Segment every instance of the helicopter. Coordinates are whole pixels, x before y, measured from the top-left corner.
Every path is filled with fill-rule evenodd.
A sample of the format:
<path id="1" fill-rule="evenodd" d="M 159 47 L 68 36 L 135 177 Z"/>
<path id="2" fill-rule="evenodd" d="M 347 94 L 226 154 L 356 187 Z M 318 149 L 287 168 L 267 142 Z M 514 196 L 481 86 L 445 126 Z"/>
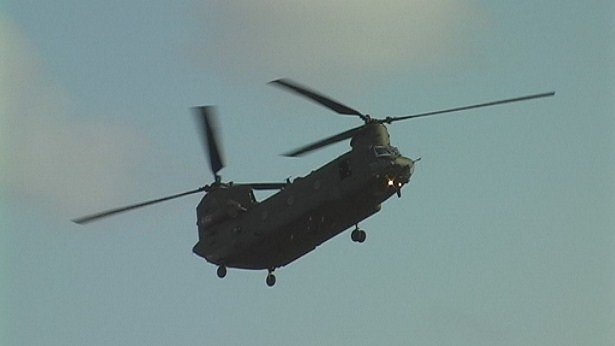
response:
<path id="1" fill-rule="evenodd" d="M 391 144 L 386 125 L 400 121 L 552 96 L 554 91 L 435 111 L 395 117 L 375 118 L 347 106 L 323 94 L 284 77 L 268 83 L 304 97 L 339 114 L 359 117 L 364 123 L 356 127 L 298 148 L 282 155 L 296 157 L 350 138 L 351 149 L 305 176 L 280 182 L 243 183 L 223 182 L 219 172 L 225 165 L 219 142 L 219 135 L 214 106 L 202 106 L 194 108 L 214 181 L 207 185 L 186 192 L 89 215 L 71 221 L 82 224 L 135 209 L 192 194 L 205 193 L 196 208 L 198 240 L 191 251 L 217 267 L 217 277 L 225 278 L 228 268 L 267 270 L 266 283 L 270 288 L 276 284 L 275 270 L 291 263 L 342 232 L 352 228 L 350 235 L 352 242 L 363 243 L 366 239 L 366 232 L 358 227 L 360 222 L 380 211 L 384 202 L 394 195 L 401 197 L 402 188 L 409 182 L 418 160 L 403 156 L 397 148 Z M 255 198 L 254 190 L 272 190 L 278 191 L 261 201 Z"/>

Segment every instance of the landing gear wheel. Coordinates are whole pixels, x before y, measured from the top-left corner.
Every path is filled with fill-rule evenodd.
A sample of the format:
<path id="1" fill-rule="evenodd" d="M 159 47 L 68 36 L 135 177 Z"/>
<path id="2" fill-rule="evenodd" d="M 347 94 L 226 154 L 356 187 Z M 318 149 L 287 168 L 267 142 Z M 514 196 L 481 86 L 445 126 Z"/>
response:
<path id="1" fill-rule="evenodd" d="M 224 278 L 226 276 L 227 272 L 227 270 L 225 266 L 224 265 L 220 265 L 217 270 L 217 276 L 220 278 Z"/>
<path id="2" fill-rule="evenodd" d="M 357 241 L 360 243 L 363 243 L 366 239 L 366 232 L 362 230 L 361 229 L 358 233 L 358 237 Z"/>
<path id="3" fill-rule="evenodd" d="M 354 242 L 358 242 L 359 236 L 359 231 L 360 230 L 356 229 L 351 232 L 351 240 Z"/>
<path id="4" fill-rule="evenodd" d="M 351 232 L 351 237 L 352 241 L 362 243 L 366 240 L 366 232 L 357 228 Z"/>
<path id="5" fill-rule="evenodd" d="M 276 278 L 274 274 L 272 273 L 267 274 L 266 283 L 268 287 L 272 287 L 274 286 L 276 282 Z"/>

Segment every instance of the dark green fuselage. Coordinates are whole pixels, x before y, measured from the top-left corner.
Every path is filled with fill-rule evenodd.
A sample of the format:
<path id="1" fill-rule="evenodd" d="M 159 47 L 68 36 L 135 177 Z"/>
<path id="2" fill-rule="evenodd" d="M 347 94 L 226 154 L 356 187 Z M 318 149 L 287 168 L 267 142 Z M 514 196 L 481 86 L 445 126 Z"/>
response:
<path id="1" fill-rule="evenodd" d="M 256 201 L 250 187 L 223 184 L 206 195 L 197 207 L 197 224 L 199 228 L 199 241 L 193 248 L 194 253 L 217 265 L 247 269 L 273 269 L 286 265 L 314 249 L 321 244 L 380 210 L 382 202 L 400 191 L 401 187 L 408 182 L 415 162 L 400 155 L 396 149 L 390 146 L 388 133 L 384 125 L 375 123 L 367 126 L 351 140 L 352 150 L 340 156 L 306 176 L 295 179 L 282 190 L 260 202 Z"/>

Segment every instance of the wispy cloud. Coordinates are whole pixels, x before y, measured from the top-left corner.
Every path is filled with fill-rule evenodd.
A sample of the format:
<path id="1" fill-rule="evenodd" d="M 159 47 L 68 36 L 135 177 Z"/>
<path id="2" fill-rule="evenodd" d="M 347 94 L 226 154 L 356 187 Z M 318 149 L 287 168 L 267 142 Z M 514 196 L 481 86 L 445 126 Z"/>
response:
<path id="1" fill-rule="evenodd" d="M 229 2 L 211 2 L 202 10 L 203 36 L 199 38 L 198 58 L 201 64 L 233 73 L 236 78 L 264 73 L 268 75 L 293 72 L 340 76 L 359 73 L 364 74 L 387 74 L 414 68 L 437 67 L 453 54 L 459 54 L 472 46 L 471 33 L 483 27 L 485 20 L 480 9 L 454 0 L 437 1 L 415 0 L 385 1 L 336 1 L 318 0 L 306 2 L 277 0 L 261 1 L 244 0 Z"/>
<path id="2" fill-rule="evenodd" d="M 14 24 L 5 18 L 0 18 L 0 188 L 6 191 L 48 202 L 56 208 L 73 213 L 94 209 L 113 201 L 129 181 L 126 177 L 138 161 L 138 154 L 144 147 L 144 142 L 135 131 L 120 124 L 103 123 L 75 116 L 76 106 L 67 91 L 51 79 L 45 72 L 38 52 Z"/>

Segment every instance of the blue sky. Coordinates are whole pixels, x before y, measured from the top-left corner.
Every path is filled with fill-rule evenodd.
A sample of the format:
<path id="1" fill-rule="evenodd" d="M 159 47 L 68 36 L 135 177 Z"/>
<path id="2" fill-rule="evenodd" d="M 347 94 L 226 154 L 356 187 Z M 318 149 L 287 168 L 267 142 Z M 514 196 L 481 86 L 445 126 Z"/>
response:
<path id="1" fill-rule="evenodd" d="M 49 2 L 5 1 L 0 9 L 0 344 L 95 345 L 126 344 L 375 344 L 462 345 L 577 344 L 609 345 L 615 343 L 615 215 L 615 101 L 615 7 L 611 1 L 392 1 L 385 4 L 368 1 L 278 1 L 86 2 L 69 0 Z M 217 279 L 214 268 L 190 252 L 197 239 L 194 210 L 200 196 L 192 196 L 84 226 L 73 225 L 69 219 L 92 212 L 192 189 L 212 181 L 189 107 L 217 104 L 228 165 L 221 173 L 225 179 L 238 181 L 275 180 L 301 176 L 348 149 L 344 142 L 300 159 L 282 158 L 279 153 L 358 125 L 357 119 L 343 117 L 265 84 L 282 76 L 294 78 L 362 111 L 378 116 L 408 114 L 554 90 L 556 97 L 400 123 L 390 126 L 392 141 L 407 157 L 423 157 L 401 199 L 389 199 L 380 213 L 362 223 L 368 234 L 365 244 L 354 244 L 347 231 L 279 272 L 275 289 L 265 287 L 265 272 L 231 270 L 224 280 Z"/>

